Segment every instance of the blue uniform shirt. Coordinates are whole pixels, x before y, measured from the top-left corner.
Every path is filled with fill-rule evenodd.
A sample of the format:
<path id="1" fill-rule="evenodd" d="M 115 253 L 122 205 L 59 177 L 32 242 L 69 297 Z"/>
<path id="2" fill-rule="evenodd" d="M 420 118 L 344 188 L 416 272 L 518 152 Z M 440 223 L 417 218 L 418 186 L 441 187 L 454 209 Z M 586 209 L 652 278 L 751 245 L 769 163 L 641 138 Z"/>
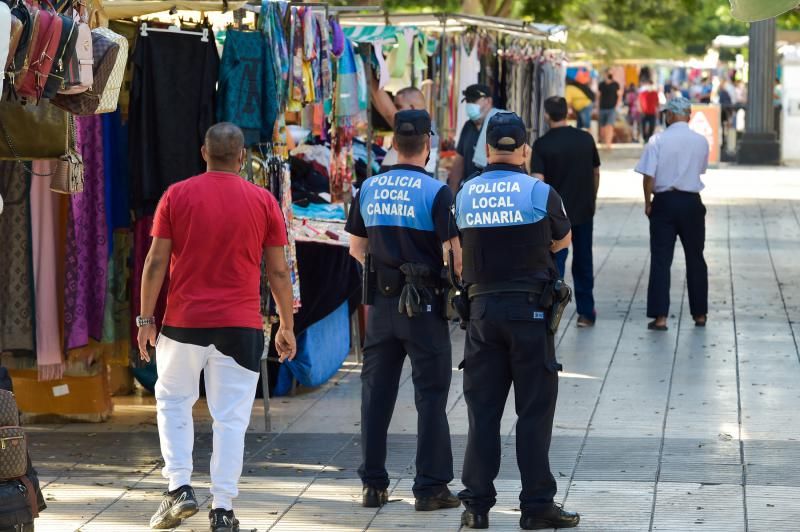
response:
<path id="1" fill-rule="evenodd" d="M 406 263 L 428 264 L 434 271 L 443 268 L 442 243 L 458 235 L 451 211 L 453 197 L 449 188 L 443 183 L 436 180 L 419 167 L 401 164 L 395 166 L 388 172 L 374 176 L 365 181 L 353 203 L 345 229 L 352 235 L 369 238 L 369 252 L 378 263 L 386 267 L 397 268 Z"/>
<path id="2" fill-rule="evenodd" d="M 456 199 L 456 214 L 457 224 L 462 236 L 462 247 L 464 254 L 464 280 L 469 283 L 545 280 L 558 276 L 550 252 L 550 241 L 563 239 L 570 230 L 570 222 L 566 215 L 561 198 L 554 189 L 547 184 L 522 172 L 519 167 L 506 164 L 490 164 L 481 174 L 465 182 Z"/>

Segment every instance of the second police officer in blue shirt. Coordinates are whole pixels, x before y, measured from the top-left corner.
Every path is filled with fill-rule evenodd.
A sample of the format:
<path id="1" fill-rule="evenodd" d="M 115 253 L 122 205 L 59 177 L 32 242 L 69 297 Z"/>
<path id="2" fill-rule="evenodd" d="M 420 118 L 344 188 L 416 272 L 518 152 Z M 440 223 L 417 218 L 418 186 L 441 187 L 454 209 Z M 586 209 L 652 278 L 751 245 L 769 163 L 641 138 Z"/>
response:
<path id="1" fill-rule="evenodd" d="M 556 401 L 559 365 L 555 357 L 553 315 L 555 311 L 554 299 L 566 304 L 566 297 L 561 290 L 552 254 L 569 246 L 572 230 L 559 196 L 548 184 L 526 174 L 524 165 L 529 156 L 524 123 L 515 113 L 502 112 L 492 117 L 487 127 L 488 164 L 481 174 L 466 182 L 456 198 L 456 213 L 463 251 L 463 278 L 469 299 L 469 319 L 464 358 L 464 394 L 469 416 L 469 433 L 462 478 L 465 489 L 459 494 L 466 508 L 461 523 L 468 528 L 488 528 L 488 511 L 496 504 L 496 492 L 493 483 L 499 471 L 501 454 L 500 425 L 510 386 L 514 385 L 516 413 L 517 458 L 522 480 L 520 525 L 522 529 L 563 528 L 578 526 L 579 516 L 553 503 L 557 488 L 549 463 L 549 452 Z"/>
<path id="2" fill-rule="evenodd" d="M 351 236 L 350 253 L 365 266 L 365 300 L 372 305 L 368 314 L 362 373 L 362 444 L 363 462 L 359 472 L 363 485 L 363 507 L 380 507 L 388 501 L 389 478 L 385 465 L 387 450 L 387 433 L 394 407 L 405 357 L 410 357 L 418 420 L 416 475 L 413 488 L 416 510 L 425 511 L 459 507 L 460 501 L 447 486 L 453 478 L 453 462 L 446 408 L 452 373 L 452 359 L 449 326 L 444 314 L 446 287 L 442 276 L 444 247 L 453 252 L 455 269 L 460 268 L 460 248 L 457 230 L 451 212 L 453 197 L 449 188 L 426 173 L 424 169 L 430 153 L 431 119 L 425 110 L 407 110 L 396 113 L 393 146 L 398 153 L 398 163 L 390 171 L 367 179 L 353 203 L 346 227 Z"/>

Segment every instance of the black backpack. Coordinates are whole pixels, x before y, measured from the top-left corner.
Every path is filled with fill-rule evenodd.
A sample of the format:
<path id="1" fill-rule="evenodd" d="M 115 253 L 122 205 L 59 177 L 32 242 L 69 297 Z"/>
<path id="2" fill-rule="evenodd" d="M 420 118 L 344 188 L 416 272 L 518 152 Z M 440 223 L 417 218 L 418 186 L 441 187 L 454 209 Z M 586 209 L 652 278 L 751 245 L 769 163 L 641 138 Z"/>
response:
<path id="1" fill-rule="evenodd" d="M 34 520 L 46 507 L 43 495 L 41 491 L 37 473 L 32 464 L 29 455 L 26 475 L 23 478 L 0 482 L 0 532 L 34 532 Z M 0 366 L 0 389 L 12 391 L 12 384 L 6 368 Z"/>

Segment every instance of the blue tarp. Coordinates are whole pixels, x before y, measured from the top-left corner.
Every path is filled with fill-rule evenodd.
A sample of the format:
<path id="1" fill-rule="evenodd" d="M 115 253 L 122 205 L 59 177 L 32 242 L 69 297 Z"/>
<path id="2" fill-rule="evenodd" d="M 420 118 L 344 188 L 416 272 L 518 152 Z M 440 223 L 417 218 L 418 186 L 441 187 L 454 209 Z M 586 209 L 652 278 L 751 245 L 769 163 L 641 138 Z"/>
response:
<path id="1" fill-rule="evenodd" d="M 297 339 L 297 354 L 294 360 L 286 362 L 280 366 L 275 387 L 273 391 L 273 396 L 281 396 L 290 393 L 293 376 L 303 386 L 314 387 L 325 383 L 337 372 L 348 355 L 350 347 L 349 320 L 349 303 L 345 302 L 336 310 L 321 320 L 308 327 Z"/>

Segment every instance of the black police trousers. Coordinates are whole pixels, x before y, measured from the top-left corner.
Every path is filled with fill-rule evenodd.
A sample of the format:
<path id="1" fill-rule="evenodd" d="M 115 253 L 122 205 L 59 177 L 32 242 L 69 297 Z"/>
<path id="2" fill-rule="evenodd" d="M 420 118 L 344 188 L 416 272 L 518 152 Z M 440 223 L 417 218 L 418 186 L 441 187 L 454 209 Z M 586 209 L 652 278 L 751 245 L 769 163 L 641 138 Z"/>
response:
<path id="1" fill-rule="evenodd" d="M 652 206 L 650 217 L 650 237 L 651 259 L 647 306 L 647 316 L 653 318 L 668 316 L 670 303 L 670 273 L 676 241 L 676 237 L 680 237 L 685 254 L 687 287 L 691 315 L 696 316 L 706 315 L 708 311 L 708 271 L 704 256 L 706 209 L 699 194 L 676 191 L 669 191 L 656 194 Z"/>
<path id="2" fill-rule="evenodd" d="M 485 513 L 496 504 L 496 491 L 493 483 L 499 472 L 501 460 L 501 420 L 511 384 L 513 383 L 517 416 L 516 435 L 517 460 L 522 484 L 520 499 L 522 512 L 535 512 L 552 505 L 557 489 L 549 464 L 549 451 L 556 402 L 559 366 L 555 359 L 554 338 L 547 328 L 547 313 L 542 310 L 538 302 L 531 302 L 529 296 L 522 294 L 499 294 L 475 297 L 472 301 L 464 355 L 464 396 L 468 408 L 469 430 L 462 480 L 465 488 L 459 495 L 467 509 L 477 513 Z"/>
<path id="3" fill-rule="evenodd" d="M 446 411 L 448 394 L 452 376 L 452 356 L 448 322 L 438 312 L 430 312 L 411 318 L 398 312 L 399 297 L 387 297 L 376 293 L 374 304 L 368 311 L 362 375 L 361 440 L 363 463 L 359 469 L 359 475 L 364 485 L 380 489 L 389 488 L 389 478 L 386 468 L 387 446 L 387 434 L 397 397 L 401 374 L 406 354 L 410 357 L 418 420 L 416 464 L 416 476 L 412 491 L 417 498 L 437 495 L 453 478 L 453 463 L 450 434 Z"/>

